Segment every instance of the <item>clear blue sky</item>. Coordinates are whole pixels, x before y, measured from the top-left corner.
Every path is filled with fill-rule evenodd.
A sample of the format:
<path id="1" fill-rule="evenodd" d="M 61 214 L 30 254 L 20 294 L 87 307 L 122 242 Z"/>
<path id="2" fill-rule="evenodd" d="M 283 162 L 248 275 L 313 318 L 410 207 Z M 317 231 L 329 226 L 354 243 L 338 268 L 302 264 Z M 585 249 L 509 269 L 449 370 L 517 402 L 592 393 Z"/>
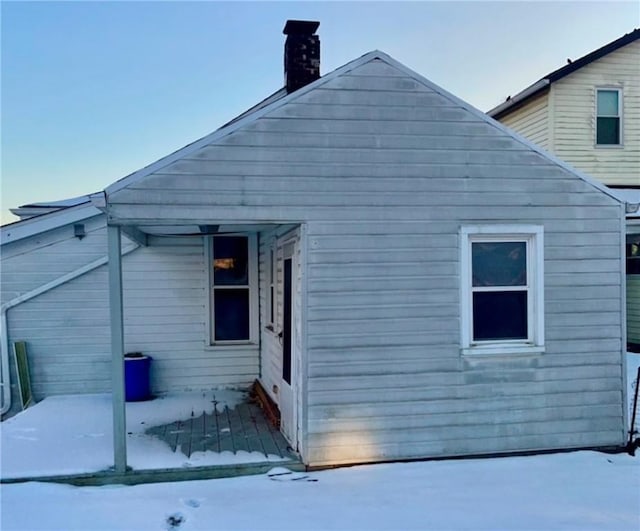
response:
<path id="1" fill-rule="evenodd" d="M 283 25 L 288 18 L 320 20 L 322 74 L 377 48 L 484 111 L 566 63 L 567 58 L 575 59 L 640 26 L 640 2 L 212 2 L 2 2 L 2 123 L 2 223 L 15 219 L 6 209 L 26 203 L 62 199 L 101 190 L 112 182 L 210 132 L 283 85 Z"/>

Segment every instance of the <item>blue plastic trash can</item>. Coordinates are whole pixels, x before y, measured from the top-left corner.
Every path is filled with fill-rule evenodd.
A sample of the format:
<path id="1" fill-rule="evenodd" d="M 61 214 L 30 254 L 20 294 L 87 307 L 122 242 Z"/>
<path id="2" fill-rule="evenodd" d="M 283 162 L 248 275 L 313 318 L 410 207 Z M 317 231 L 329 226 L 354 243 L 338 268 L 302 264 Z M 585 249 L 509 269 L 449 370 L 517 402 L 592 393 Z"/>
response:
<path id="1" fill-rule="evenodd" d="M 124 355 L 125 361 L 125 397 L 126 401 L 142 401 L 151 399 L 150 386 L 150 369 L 152 358 L 141 353 L 129 353 Z"/>

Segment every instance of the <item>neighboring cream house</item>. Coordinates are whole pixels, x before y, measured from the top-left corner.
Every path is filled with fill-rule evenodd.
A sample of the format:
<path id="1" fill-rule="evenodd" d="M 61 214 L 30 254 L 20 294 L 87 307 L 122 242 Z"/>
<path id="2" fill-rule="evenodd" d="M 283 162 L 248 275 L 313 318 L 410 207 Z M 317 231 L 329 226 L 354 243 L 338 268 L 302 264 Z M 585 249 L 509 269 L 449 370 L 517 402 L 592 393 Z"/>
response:
<path id="1" fill-rule="evenodd" d="M 491 116 L 560 158 L 611 187 L 629 204 L 627 219 L 627 274 L 628 340 L 632 349 L 640 348 L 640 214 L 634 204 L 640 203 L 640 28 L 620 38 L 550 73 L 488 112 Z"/>
<path id="2" fill-rule="evenodd" d="M 619 187 L 640 187 L 640 28 L 552 72 L 488 112 L 491 116 L 572 165 L 610 186 Z"/>

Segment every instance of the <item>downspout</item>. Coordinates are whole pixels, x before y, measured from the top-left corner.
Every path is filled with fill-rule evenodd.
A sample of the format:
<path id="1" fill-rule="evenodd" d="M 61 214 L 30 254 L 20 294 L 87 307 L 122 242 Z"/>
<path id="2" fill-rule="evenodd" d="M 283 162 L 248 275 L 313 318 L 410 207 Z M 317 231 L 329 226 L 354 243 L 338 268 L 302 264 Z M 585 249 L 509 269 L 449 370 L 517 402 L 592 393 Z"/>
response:
<path id="1" fill-rule="evenodd" d="M 0 345 L 1 353 L 1 360 L 0 369 L 2 392 L 2 406 L 0 409 L 0 415 L 4 414 L 10 409 L 12 400 L 11 395 L 9 364 L 9 353 L 8 324 L 7 313 L 10 309 L 68 282 L 108 263 L 108 256 L 104 256 L 96 260 L 43 285 L 19 296 L 2 305 L 0 309 L 0 319 L 1 341 Z M 140 247 L 138 244 L 132 244 L 124 247 L 121 252 L 122 256 L 126 255 Z"/>

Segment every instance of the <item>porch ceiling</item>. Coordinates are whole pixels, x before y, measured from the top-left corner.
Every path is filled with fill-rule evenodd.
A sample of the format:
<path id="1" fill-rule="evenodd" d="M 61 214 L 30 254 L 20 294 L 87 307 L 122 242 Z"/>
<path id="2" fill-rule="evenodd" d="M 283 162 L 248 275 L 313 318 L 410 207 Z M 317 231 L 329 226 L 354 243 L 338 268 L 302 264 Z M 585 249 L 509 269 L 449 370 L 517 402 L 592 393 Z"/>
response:
<path id="1" fill-rule="evenodd" d="M 269 224 L 231 223 L 217 224 L 209 221 L 207 224 L 198 225 L 193 223 L 187 224 L 176 224 L 134 225 L 136 229 L 148 235 L 157 236 L 197 236 L 217 234 L 225 234 L 239 232 L 259 232 L 271 229 L 282 224 Z"/>

